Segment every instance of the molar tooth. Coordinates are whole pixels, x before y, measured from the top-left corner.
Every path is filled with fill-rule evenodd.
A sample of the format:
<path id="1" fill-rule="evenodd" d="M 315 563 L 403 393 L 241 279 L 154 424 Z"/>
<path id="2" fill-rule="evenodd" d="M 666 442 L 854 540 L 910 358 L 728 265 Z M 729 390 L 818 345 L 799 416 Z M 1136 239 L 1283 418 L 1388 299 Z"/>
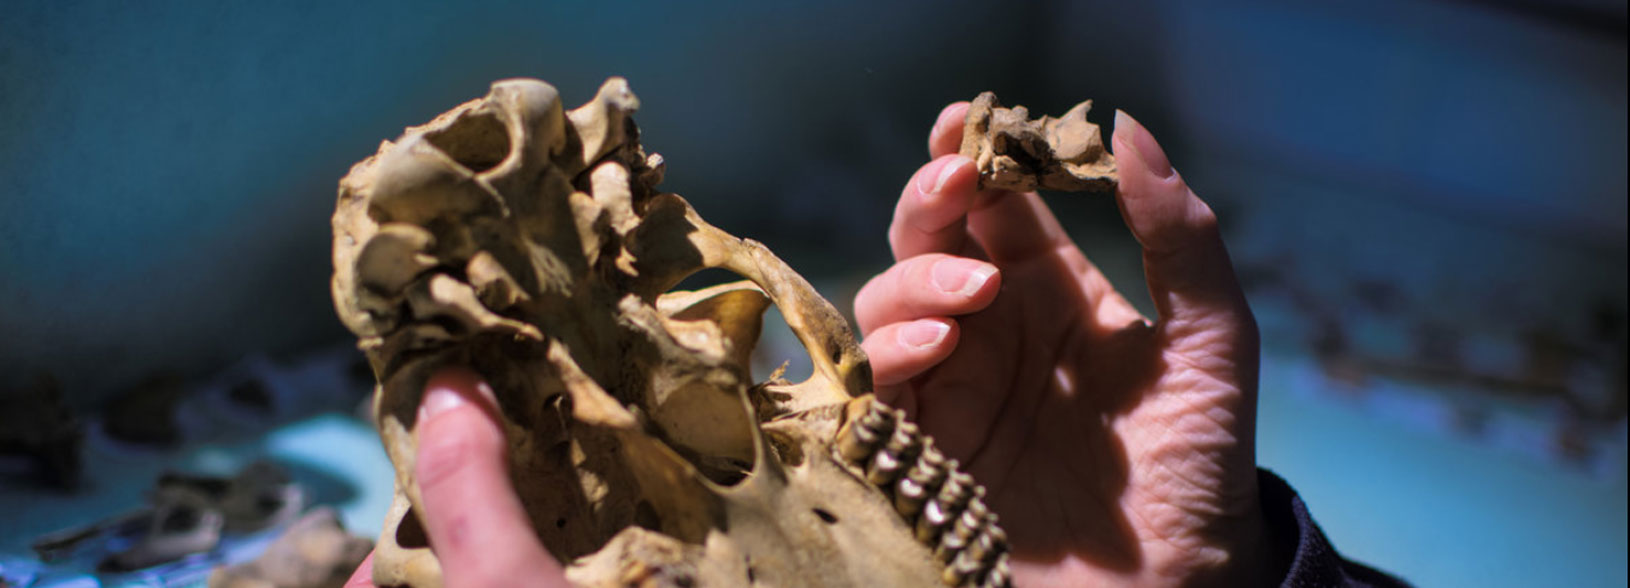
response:
<path id="1" fill-rule="evenodd" d="M 942 453 L 932 445 L 930 439 L 925 445 L 909 473 L 920 482 L 926 483 L 930 481 L 942 479 L 946 468 L 946 461 Z"/>
<path id="2" fill-rule="evenodd" d="M 951 534 L 960 536 L 970 540 L 984 527 L 984 516 L 977 514 L 972 508 L 962 511 L 962 513 L 956 520 Z M 976 500 L 969 506 L 982 504 Z"/>
<path id="3" fill-rule="evenodd" d="M 981 584 L 982 588 L 1007 588 L 1011 586 L 1011 572 L 1009 566 L 1008 558 L 1006 553 L 1001 553 L 997 558 L 995 563 L 985 577 Z"/>
<path id="4" fill-rule="evenodd" d="M 973 585 L 988 586 L 1006 586 L 1009 582 L 1007 571 L 1008 547 L 1005 532 L 995 524 L 995 516 L 993 512 L 986 517 L 978 535 L 954 561 L 952 565 L 961 580 Z"/>
<path id="5" fill-rule="evenodd" d="M 905 520 L 909 524 L 914 522 L 917 516 L 921 511 L 927 498 L 927 489 L 909 474 L 899 480 L 894 495 L 894 505 L 897 511 Z"/>
<path id="6" fill-rule="evenodd" d="M 867 471 L 867 479 L 873 485 L 886 492 L 891 488 L 892 483 L 900 473 L 902 466 L 898 453 L 891 451 L 889 447 L 885 447 L 882 451 L 877 452 L 873 458 Z"/>
<path id="7" fill-rule="evenodd" d="M 987 527 L 986 536 L 989 540 L 990 545 L 981 562 L 982 566 L 986 571 L 987 576 L 992 573 L 998 565 L 1006 566 L 1008 546 L 1005 532 L 1000 528 L 993 525 Z"/>
<path id="8" fill-rule="evenodd" d="M 863 426 L 850 426 L 845 429 L 845 434 L 841 435 L 836 443 L 839 455 L 845 461 L 852 464 L 861 465 L 882 445 L 883 437 L 876 430 Z"/>
<path id="9" fill-rule="evenodd" d="M 926 500 L 937 490 L 936 485 L 944 479 L 944 455 L 931 445 L 927 444 L 917 462 L 896 484 L 894 506 L 908 524 L 914 523 Z"/>
<path id="10" fill-rule="evenodd" d="M 897 415 L 882 404 L 874 400 L 863 415 L 857 420 L 860 425 L 882 436 L 889 434 L 899 419 Z"/>
<path id="11" fill-rule="evenodd" d="M 934 551 L 934 557 L 942 564 L 950 565 L 958 554 L 963 551 L 974 538 L 977 529 L 962 525 L 959 517 L 958 523 L 942 535 L 938 544 Z"/>
<path id="12" fill-rule="evenodd" d="M 906 464 L 914 460 L 921 447 L 921 437 L 916 426 L 908 422 L 901 422 L 884 446 L 882 450 L 876 453 L 867 471 L 867 480 L 887 494 L 893 494 L 893 484 L 904 472 Z"/>
<path id="13" fill-rule="evenodd" d="M 942 581 L 950 585 L 958 586 L 970 581 L 977 583 L 979 574 L 982 570 L 982 564 L 979 558 L 984 554 L 973 554 L 978 545 L 976 540 L 965 549 L 956 555 L 950 564 L 945 567 L 942 572 Z"/>
<path id="14" fill-rule="evenodd" d="M 972 576 L 977 575 L 987 567 L 989 563 L 987 560 L 992 558 L 1001 547 L 1000 540 L 997 536 L 1000 532 L 998 528 L 993 534 L 993 528 L 986 526 L 979 534 L 957 558 L 955 565 L 967 571 L 968 575 Z"/>
<path id="15" fill-rule="evenodd" d="M 983 488 L 981 487 L 976 489 L 973 497 L 969 502 L 966 509 L 963 514 L 963 518 L 967 519 L 970 526 L 985 526 L 990 518 L 994 515 L 982 501 L 983 493 Z"/>
<path id="16" fill-rule="evenodd" d="M 898 418 L 894 411 L 881 403 L 873 400 L 862 414 L 844 427 L 836 444 L 838 455 L 845 461 L 865 469 L 868 461 L 893 435 Z"/>
<path id="17" fill-rule="evenodd" d="M 915 424 L 908 422 L 901 422 L 894 430 L 884 447 L 902 455 L 911 455 L 913 459 L 921 447 L 921 436 L 918 428 Z"/>
<path id="18" fill-rule="evenodd" d="M 925 506 L 923 516 L 916 525 L 915 533 L 918 540 L 931 546 L 941 533 L 952 524 L 961 511 L 962 505 L 969 495 L 967 483 L 972 481 L 964 474 L 952 470 L 937 493 Z"/>
<path id="19" fill-rule="evenodd" d="M 953 470 L 940 488 L 937 497 L 949 511 L 959 511 L 970 497 L 971 489 L 975 487 L 971 477 L 963 472 Z"/>
<path id="20" fill-rule="evenodd" d="M 952 520 L 953 514 L 938 497 L 926 501 L 921 517 L 915 525 L 915 536 L 918 541 L 926 545 L 932 545 L 937 540 L 939 535 Z"/>

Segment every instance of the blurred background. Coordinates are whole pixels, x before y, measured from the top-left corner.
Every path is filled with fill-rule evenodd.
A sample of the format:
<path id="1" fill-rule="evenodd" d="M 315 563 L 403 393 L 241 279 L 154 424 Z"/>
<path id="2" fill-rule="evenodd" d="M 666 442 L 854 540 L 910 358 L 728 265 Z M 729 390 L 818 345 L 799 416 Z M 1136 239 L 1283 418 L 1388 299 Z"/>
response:
<path id="1" fill-rule="evenodd" d="M 846 311 L 857 287 L 890 262 L 884 230 L 903 181 L 926 159 L 925 136 L 941 106 L 988 90 L 1039 115 L 1091 98 L 1106 133 L 1115 107 L 1129 111 L 1160 137 L 1190 184 L 1216 208 L 1264 333 L 1260 461 L 1296 486 L 1341 552 L 1428 586 L 1624 585 L 1626 581 L 1626 3 L 1621 0 L 1471 0 L 1062 2 L 467 2 L 21 2 L 0 4 L 0 422 L 0 555 L 0 578 L 21 568 L 37 535 L 120 513 L 166 468 L 230 472 L 252 458 L 273 457 L 364 536 L 374 534 L 389 498 L 389 472 L 369 426 L 347 415 L 367 391 L 329 298 L 329 221 L 337 180 L 382 141 L 484 92 L 493 79 L 522 76 L 551 81 L 571 105 L 587 100 L 606 76 L 626 76 L 640 97 L 644 146 L 668 159 L 667 189 L 684 195 L 714 224 L 766 243 Z M 1138 252 L 1110 199 L 1054 194 L 1047 198 L 1084 249 L 1147 314 Z"/>

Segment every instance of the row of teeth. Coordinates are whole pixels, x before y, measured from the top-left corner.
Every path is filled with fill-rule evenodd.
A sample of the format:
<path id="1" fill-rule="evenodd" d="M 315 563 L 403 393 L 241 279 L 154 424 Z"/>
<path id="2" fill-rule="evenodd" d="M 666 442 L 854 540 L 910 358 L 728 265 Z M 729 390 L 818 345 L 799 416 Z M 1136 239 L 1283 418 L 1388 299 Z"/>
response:
<path id="1" fill-rule="evenodd" d="M 947 586 L 1009 587 L 1011 583 L 1006 536 L 997 524 L 997 516 L 983 502 L 985 490 L 966 473 L 958 470 L 957 460 L 947 459 L 915 424 L 905 421 L 904 414 L 873 400 L 865 411 L 841 429 L 834 448 L 839 457 L 892 499 L 896 511 L 914 528 L 916 540 L 930 547 L 936 560 L 944 566 L 941 578 Z"/>

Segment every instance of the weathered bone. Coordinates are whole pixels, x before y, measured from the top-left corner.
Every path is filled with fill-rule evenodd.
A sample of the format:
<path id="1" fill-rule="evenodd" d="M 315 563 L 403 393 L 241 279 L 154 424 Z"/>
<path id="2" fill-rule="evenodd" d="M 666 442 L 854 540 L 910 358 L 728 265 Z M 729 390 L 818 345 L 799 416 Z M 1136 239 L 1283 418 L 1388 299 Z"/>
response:
<path id="1" fill-rule="evenodd" d="M 396 497 L 376 549 L 374 580 L 378 585 L 440 586 L 440 571 L 419 519 L 423 501 L 414 474 L 417 408 L 426 377 L 442 366 L 467 365 L 487 377 L 498 399 L 516 491 L 543 546 L 568 565 L 568 579 L 581 586 L 867 586 L 1008 585 L 1005 539 L 978 499 L 983 491 L 900 413 L 873 400 L 866 360 L 842 316 L 805 281 L 764 247 L 709 226 L 681 197 L 656 190 L 664 172 L 661 156 L 644 153 L 631 115 L 640 104 L 623 80 L 614 78 L 585 106 L 566 112 L 555 89 L 537 80 L 500 80 L 490 92 L 386 143 L 342 180 L 335 217 L 333 298 L 342 321 L 356 334 L 380 382 L 375 395 L 375 419 L 396 471 Z M 812 358 L 813 374 L 804 382 L 752 381 L 749 361 L 768 305 L 777 306 Z M 724 268 L 747 279 L 692 292 L 670 292 L 683 278 L 706 268 Z"/>
<path id="2" fill-rule="evenodd" d="M 1097 125 L 1087 121 L 1086 116 L 1091 107 L 1091 100 L 1079 103 L 1060 118 L 1043 117 L 1032 121 L 1025 107 L 1002 108 L 993 92 L 983 92 L 971 103 L 964 120 L 964 132 L 959 154 L 973 159 L 978 167 L 980 187 L 1022 192 L 1038 189 L 1113 193 L 1119 180 L 1114 157 L 1106 149 Z"/>

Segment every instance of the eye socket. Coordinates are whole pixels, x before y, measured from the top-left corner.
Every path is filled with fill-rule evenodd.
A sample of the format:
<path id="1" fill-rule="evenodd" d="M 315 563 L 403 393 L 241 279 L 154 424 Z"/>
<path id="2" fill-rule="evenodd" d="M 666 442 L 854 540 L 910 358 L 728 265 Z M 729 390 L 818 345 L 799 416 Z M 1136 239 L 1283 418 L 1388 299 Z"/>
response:
<path id="1" fill-rule="evenodd" d="M 830 512 L 822 508 L 815 508 L 811 511 L 824 522 L 828 524 L 835 524 L 838 522 L 838 518 Z"/>
<path id="2" fill-rule="evenodd" d="M 443 129 L 425 134 L 426 140 L 457 162 L 475 173 L 481 173 L 497 166 L 506 158 L 510 149 L 510 139 L 502 122 L 492 113 L 471 113 L 467 112 L 451 125 Z"/>

